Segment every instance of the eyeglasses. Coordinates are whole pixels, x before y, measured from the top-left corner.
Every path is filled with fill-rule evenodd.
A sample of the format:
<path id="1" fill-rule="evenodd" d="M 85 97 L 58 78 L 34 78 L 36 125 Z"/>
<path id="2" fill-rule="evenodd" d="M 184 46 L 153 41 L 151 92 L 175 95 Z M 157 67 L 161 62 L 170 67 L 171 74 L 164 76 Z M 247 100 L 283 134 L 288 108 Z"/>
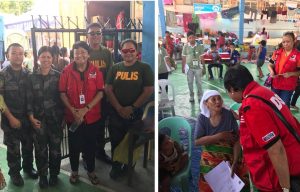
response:
<path id="1" fill-rule="evenodd" d="M 101 32 L 89 32 L 88 34 L 92 36 L 96 36 L 97 35 L 98 36 L 102 34 Z"/>
<path id="2" fill-rule="evenodd" d="M 137 50 L 133 49 L 122 49 L 122 51 L 121 49 L 122 53 L 126 54 L 129 53 L 133 53 Z"/>

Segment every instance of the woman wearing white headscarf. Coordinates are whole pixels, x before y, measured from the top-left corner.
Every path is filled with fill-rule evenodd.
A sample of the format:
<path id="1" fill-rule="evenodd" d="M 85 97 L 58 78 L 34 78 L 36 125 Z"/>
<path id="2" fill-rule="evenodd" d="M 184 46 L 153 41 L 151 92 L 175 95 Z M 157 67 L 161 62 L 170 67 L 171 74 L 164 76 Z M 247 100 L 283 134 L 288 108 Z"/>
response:
<path id="1" fill-rule="evenodd" d="M 240 145 L 238 137 L 238 126 L 235 118 L 232 112 L 224 107 L 222 98 L 219 92 L 214 90 L 208 90 L 204 92 L 204 93 L 200 103 L 200 109 L 201 111 L 197 119 L 195 137 L 195 145 L 201 145 L 202 149 L 200 165 L 199 191 L 203 191 L 208 192 L 212 191 L 207 183 L 204 178 L 204 175 L 224 160 L 229 161 L 232 166 L 232 170 L 234 170 L 246 183 L 244 190 L 248 187 L 247 177 L 247 168 L 240 169 L 239 163 L 240 151 Z"/>

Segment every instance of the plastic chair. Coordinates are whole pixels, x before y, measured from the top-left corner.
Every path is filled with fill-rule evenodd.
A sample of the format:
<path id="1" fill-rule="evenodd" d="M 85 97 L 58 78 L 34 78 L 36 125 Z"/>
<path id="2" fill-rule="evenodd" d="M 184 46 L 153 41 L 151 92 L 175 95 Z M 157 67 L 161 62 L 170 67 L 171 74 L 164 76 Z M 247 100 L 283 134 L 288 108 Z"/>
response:
<path id="1" fill-rule="evenodd" d="M 174 87 L 168 80 L 164 79 L 160 79 L 159 82 L 160 91 L 159 98 L 159 111 L 161 114 L 163 119 L 165 116 L 165 112 L 167 112 L 171 111 L 172 116 L 175 116 L 175 108 L 174 110 L 175 102 L 175 91 Z M 171 87 L 171 91 L 170 89 Z"/>
<path id="2" fill-rule="evenodd" d="M 148 153 L 150 146 L 150 141 L 155 138 L 154 137 L 154 132 L 145 132 L 143 128 L 139 128 L 137 129 L 133 129 L 129 130 L 128 141 L 128 185 L 131 186 L 132 184 L 132 178 L 134 166 L 133 163 L 133 154 L 135 149 L 142 145 L 144 145 L 144 154 L 143 167 L 147 169 L 147 162 L 149 154 Z M 153 122 L 153 127 L 154 125 L 154 105 L 155 105 L 154 101 L 150 101 L 146 106 L 143 113 L 142 120 L 144 120 L 149 117 L 149 111 L 152 110 L 153 112 L 153 116 L 148 119 Z M 143 126 L 147 126 L 147 122 L 150 123 L 152 122 L 144 121 L 145 125 Z"/>
<path id="3" fill-rule="evenodd" d="M 210 55 L 206 53 L 202 55 L 204 61 L 204 65 L 207 65 L 206 68 L 206 76 L 208 81 L 210 77 L 209 74 L 208 69 L 208 65 L 214 63 L 213 62 L 213 58 L 212 55 Z M 213 67 L 213 71 L 212 71 L 215 78 L 219 77 L 219 72 L 220 74 L 219 68 Z"/>
<path id="4" fill-rule="evenodd" d="M 160 133 L 164 133 L 168 135 L 174 140 L 183 145 L 184 150 L 187 151 L 189 158 L 190 160 L 191 157 L 192 148 L 191 127 L 187 120 L 181 117 L 170 117 L 163 119 L 160 121 L 158 126 L 159 128 Z M 191 161 L 189 160 L 188 165 L 180 172 L 172 178 L 171 183 L 173 185 L 175 185 L 181 187 L 182 191 L 185 192 L 189 192 L 189 178 L 191 174 L 191 170 L 190 169 L 191 165 Z M 189 141 L 187 142 L 181 142 L 185 140 Z M 169 132 L 169 134 L 167 133 L 165 132 Z M 185 132 L 186 134 L 183 133 Z"/>

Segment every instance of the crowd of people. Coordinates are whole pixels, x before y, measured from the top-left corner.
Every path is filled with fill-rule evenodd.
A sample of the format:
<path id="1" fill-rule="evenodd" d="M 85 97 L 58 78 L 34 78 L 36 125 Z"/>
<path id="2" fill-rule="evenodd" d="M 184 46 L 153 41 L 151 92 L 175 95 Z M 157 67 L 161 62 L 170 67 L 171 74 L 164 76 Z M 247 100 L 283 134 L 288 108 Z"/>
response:
<path id="1" fill-rule="evenodd" d="M 3 116 L 1 124 L 4 134 L 4 143 L 7 147 L 7 161 L 9 169 L 8 173 L 13 184 L 17 186 L 24 186 L 24 180 L 20 172 L 21 170 L 33 179 L 39 178 L 39 185 L 41 189 L 57 185 L 61 162 L 61 145 L 64 127 L 68 127 L 68 141 L 71 172 L 69 180 L 72 185 L 78 183 L 80 178 L 78 171 L 80 155 L 81 152 L 89 180 L 95 185 L 100 184 L 95 167 L 95 157 L 113 166 L 109 176 L 115 180 L 124 175 L 127 166 L 114 160 L 114 150 L 120 143 L 128 131 L 141 121 L 144 106 L 149 100 L 153 92 L 154 74 L 149 64 L 138 61 L 137 45 L 136 41 L 129 39 L 122 41 L 120 49 L 123 62 L 113 64 L 111 51 L 101 45 L 101 26 L 97 23 L 91 23 L 87 28 L 87 42 L 78 41 L 73 44 L 71 60 L 67 59 L 66 50 L 60 50 L 62 55 L 60 55 L 58 46 L 42 46 L 38 51 L 37 57 L 38 67 L 31 72 L 23 65 L 24 59 L 24 48 L 19 43 L 13 43 L 7 47 L 7 58 L 10 64 L 0 71 L 0 104 L 7 106 L 2 110 Z M 109 156 L 105 150 L 105 142 L 104 138 L 106 124 L 108 126 L 112 152 Z M 0 188 L 5 186 L 0 173 Z M 34 168 L 34 156 L 37 170 Z M 137 128 L 142 129 L 142 125 Z"/>
<path id="2" fill-rule="evenodd" d="M 194 146 L 201 146 L 200 172 L 198 185 L 199 191 L 213 191 L 206 181 L 204 175 L 223 161 L 230 161 L 231 172 L 237 174 L 245 184 L 242 191 L 255 190 L 265 192 L 289 192 L 295 192 L 300 191 L 300 171 L 299 167 L 300 133 L 300 124 L 291 112 L 290 108 L 298 110 L 296 103 L 299 96 L 299 90 L 300 62 L 298 46 L 299 45 L 293 32 L 283 33 L 281 46 L 274 51 L 267 67 L 271 81 L 271 89 L 257 83 L 248 69 L 240 61 L 240 55 L 234 44 L 230 44 L 230 50 L 226 50 L 225 44 L 220 44 L 217 51 L 218 44 L 211 44 L 210 49 L 205 53 L 203 46 L 195 43 L 195 37 L 193 32 L 187 32 L 187 39 L 188 43 L 184 45 L 182 56 L 183 72 L 186 72 L 190 94 L 190 101 L 193 101 L 193 81 L 195 77 L 198 90 L 198 95 L 200 111 L 196 121 L 194 137 Z M 215 90 L 201 90 L 201 80 L 203 68 L 202 64 L 208 64 L 209 80 L 214 78 L 210 67 L 221 67 L 220 55 L 223 51 L 229 53 L 230 60 L 223 80 L 222 68 L 220 68 L 219 76 L 222 80 L 229 97 L 234 101 L 241 104 L 238 113 L 228 109 L 224 104 L 220 93 Z M 267 59 L 266 38 L 260 41 L 255 57 L 259 81 L 264 78 L 262 67 Z M 160 178 L 160 187 L 165 187 L 165 180 Z M 160 155 L 163 153 L 164 147 L 159 147 Z M 168 159 L 172 157 L 171 153 L 163 158 Z M 265 28 L 261 33 L 266 36 Z M 167 170 L 160 170 L 163 174 Z M 181 148 L 179 143 L 177 151 Z M 172 178 L 174 174 L 169 173 Z M 206 62 L 205 58 L 211 62 Z"/>

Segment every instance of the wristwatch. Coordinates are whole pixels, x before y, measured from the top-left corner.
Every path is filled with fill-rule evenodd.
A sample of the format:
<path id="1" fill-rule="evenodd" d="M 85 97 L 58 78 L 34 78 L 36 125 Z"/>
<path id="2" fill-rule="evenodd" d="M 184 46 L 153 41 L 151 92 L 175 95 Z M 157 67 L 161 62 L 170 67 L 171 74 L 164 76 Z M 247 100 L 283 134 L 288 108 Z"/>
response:
<path id="1" fill-rule="evenodd" d="M 290 190 L 291 189 L 287 188 L 282 187 L 283 192 L 290 192 Z"/>

